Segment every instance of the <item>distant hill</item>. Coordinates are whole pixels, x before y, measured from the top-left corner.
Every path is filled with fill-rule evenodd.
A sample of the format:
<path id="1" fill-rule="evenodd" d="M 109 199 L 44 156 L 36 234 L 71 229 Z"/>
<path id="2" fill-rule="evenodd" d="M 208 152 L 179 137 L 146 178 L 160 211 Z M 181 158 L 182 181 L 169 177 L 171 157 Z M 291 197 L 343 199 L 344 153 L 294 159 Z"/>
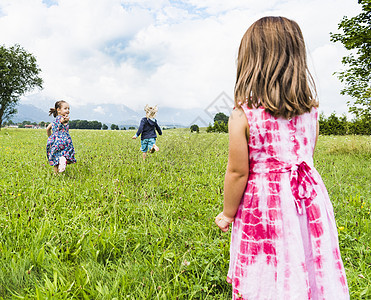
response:
<path id="1" fill-rule="evenodd" d="M 16 123 L 20 122 L 25 121 L 37 122 L 38 123 L 42 121 L 48 121 L 50 117 L 48 116 L 48 112 L 46 112 L 39 108 L 32 105 L 24 104 L 22 104 L 17 106 L 17 114 L 14 115 L 11 119 L 12 121 Z"/>
<path id="2" fill-rule="evenodd" d="M 138 125 L 141 118 L 145 116 L 144 110 L 136 111 L 124 105 L 112 104 L 102 104 L 100 105 L 88 105 L 76 107 L 71 107 L 71 111 L 70 116 L 72 120 L 80 119 L 81 120 L 96 120 L 108 125 L 115 124 L 122 126 L 127 126 Z M 200 126 L 206 126 L 210 123 L 214 123 L 212 119 L 203 109 L 179 109 L 167 107 L 160 107 L 157 116 L 158 121 L 161 126 L 178 127 L 188 127 L 192 124 L 197 124 Z M 48 112 L 31 104 L 22 104 L 22 103 L 17 106 L 18 113 L 12 117 L 12 122 L 21 122 L 26 120 L 31 122 L 52 121 L 54 117 L 48 116 Z M 48 104 L 44 105 L 47 106 L 49 110 Z"/>

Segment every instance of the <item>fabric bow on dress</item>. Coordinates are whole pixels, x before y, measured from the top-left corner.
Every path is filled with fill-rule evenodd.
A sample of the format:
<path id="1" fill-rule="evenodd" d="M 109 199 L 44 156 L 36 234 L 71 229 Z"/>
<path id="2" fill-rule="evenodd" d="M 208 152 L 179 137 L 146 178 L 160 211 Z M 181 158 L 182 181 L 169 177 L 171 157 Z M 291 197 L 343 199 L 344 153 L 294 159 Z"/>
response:
<path id="1" fill-rule="evenodd" d="M 303 213 L 302 204 L 301 200 L 306 199 L 306 206 L 309 206 L 310 201 L 312 201 L 317 195 L 317 194 L 313 186 L 317 184 L 312 175 L 311 168 L 304 161 L 299 164 L 293 166 L 290 171 L 290 184 L 292 193 L 295 198 L 295 204 L 298 212 L 301 216 Z"/>

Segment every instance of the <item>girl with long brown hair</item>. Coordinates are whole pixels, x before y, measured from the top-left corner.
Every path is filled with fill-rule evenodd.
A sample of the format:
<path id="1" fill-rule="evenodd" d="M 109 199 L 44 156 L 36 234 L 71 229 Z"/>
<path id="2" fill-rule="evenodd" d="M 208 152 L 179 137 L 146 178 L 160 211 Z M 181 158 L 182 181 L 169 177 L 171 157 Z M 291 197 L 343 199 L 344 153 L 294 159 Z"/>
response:
<path id="1" fill-rule="evenodd" d="M 233 287 L 233 299 L 257 300 L 304 299 L 350 299 L 344 269 L 340 255 L 337 232 L 332 205 L 323 182 L 313 163 L 313 154 L 318 136 L 318 114 L 314 83 L 307 67 L 305 45 L 301 31 L 296 22 L 283 17 L 264 17 L 250 26 L 243 37 L 239 48 L 235 92 L 235 108 L 229 119 L 229 155 L 224 187 L 224 209 L 214 220 L 223 232 L 228 231 L 229 225 L 233 223 L 231 237 L 230 262 L 227 280 Z"/>

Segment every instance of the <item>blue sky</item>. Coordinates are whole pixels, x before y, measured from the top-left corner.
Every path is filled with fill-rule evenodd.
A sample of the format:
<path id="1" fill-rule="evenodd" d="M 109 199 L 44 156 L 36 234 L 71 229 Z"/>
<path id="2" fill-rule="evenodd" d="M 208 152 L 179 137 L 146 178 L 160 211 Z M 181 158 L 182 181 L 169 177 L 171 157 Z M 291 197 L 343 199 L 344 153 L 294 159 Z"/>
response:
<path id="1" fill-rule="evenodd" d="M 55 5 L 58 5 L 58 0 L 43 0 L 42 3 L 46 5 L 48 7 Z"/>
<path id="2" fill-rule="evenodd" d="M 42 108 L 60 98 L 69 101 L 72 107 L 88 104 L 96 107 L 105 103 L 124 104 L 133 109 L 141 109 L 146 103 L 179 108 L 205 108 L 223 91 L 232 98 L 235 78 L 235 63 L 240 40 L 247 27 L 264 15 L 281 15 L 296 20 L 301 27 L 307 44 L 309 64 L 316 81 L 320 103 L 320 110 L 328 114 L 335 110 L 339 114 L 347 111 L 346 103 L 349 98 L 339 95 L 342 85 L 332 73 L 342 70 L 341 58 L 348 53 L 341 45 L 330 42 L 328 33 L 337 31 L 337 25 L 344 15 L 353 16 L 361 12 L 356 0 L 230 0 L 188 0 L 182 1 L 152 0 L 1 0 L 0 5 L 0 42 L 8 46 L 18 43 L 36 56 L 45 83 L 43 91 L 34 91 L 21 99 L 23 103 L 33 103 Z"/>

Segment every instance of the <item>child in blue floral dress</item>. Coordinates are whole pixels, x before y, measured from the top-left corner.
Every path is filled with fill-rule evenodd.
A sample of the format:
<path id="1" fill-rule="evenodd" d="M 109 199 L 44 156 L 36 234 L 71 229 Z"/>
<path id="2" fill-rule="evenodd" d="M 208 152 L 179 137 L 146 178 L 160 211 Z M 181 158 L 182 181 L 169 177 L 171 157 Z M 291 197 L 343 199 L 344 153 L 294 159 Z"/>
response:
<path id="1" fill-rule="evenodd" d="M 60 173 L 65 171 L 66 165 L 72 163 L 76 163 L 75 152 L 71 137 L 69 133 L 69 127 L 68 123 L 69 119 L 69 113 L 70 109 L 69 104 L 65 101 L 62 100 L 55 103 L 55 107 L 50 109 L 49 114 L 56 117 L 53 123 L 49 124 L 47 128 L 47 133 L 48 137 L 46 150 L 49 163 L 52 166 L 54 166 L 54 174 Z"/>

